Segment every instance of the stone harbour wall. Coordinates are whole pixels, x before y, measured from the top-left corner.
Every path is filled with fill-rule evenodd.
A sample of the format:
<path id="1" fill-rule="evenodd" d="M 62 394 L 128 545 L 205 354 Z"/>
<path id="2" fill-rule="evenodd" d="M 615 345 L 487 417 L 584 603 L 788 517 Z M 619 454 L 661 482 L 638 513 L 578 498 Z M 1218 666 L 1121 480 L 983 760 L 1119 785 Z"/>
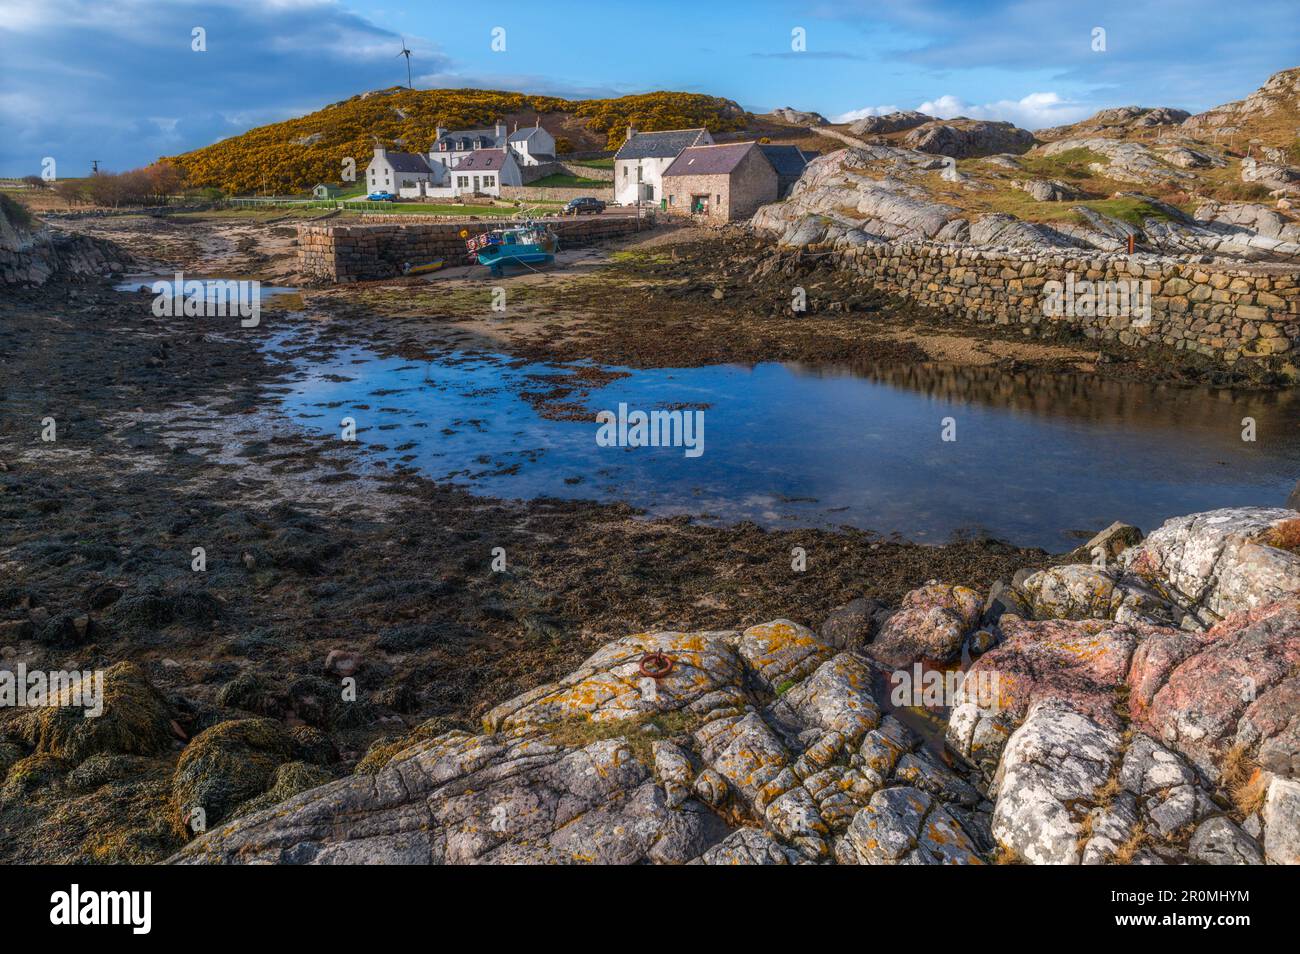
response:
<path id="1" fill-rule="evenodd" d="M 462 222 L 379 225 L 298 225 L 298 268 L 303 275 L 339 283 L 387 278 L 399 275 L 404 263 L 418 264 L 441 258 L 451 266 L 470 263 L 461 231 L 465 231 L 471 236 L 504 226 L 509 222 Z M 630 217 L 589 217 L 547 220 L 547 224 L 560 235 L 561 243 L 587 243 L 641 231 L 653 227 L 653 220 L 640 220 Z"/>
<path id="2" fill-rule="evenodd" d="M 1288 266 L 1207 264 L 1143 254 L 1071 253 L 979 248 L 926 242 L 871 245 L 826 251 L 838 265 L 885 290 L 976 323 L 1022 326 L 1027 334 L 1055 338 L 1066 324 L 1090 339 L 1114 341 L 1131 348 L 1161 347 L 1193 352 L 1229 366 L 1248 360 L 1295 378 L 1300 340 L 1300 273 Z M 1082 297 L 1080 282 L 1136 283 L 1149 294 L 1149 319 L 1124 307 L 1098 315 Z M 1062 313 L 1045 313 L 1053 292 L 1057 291 Z M 1072 284 L 1075 291 L 1074 308 L 1066 309 L 1064 289 Z"/>

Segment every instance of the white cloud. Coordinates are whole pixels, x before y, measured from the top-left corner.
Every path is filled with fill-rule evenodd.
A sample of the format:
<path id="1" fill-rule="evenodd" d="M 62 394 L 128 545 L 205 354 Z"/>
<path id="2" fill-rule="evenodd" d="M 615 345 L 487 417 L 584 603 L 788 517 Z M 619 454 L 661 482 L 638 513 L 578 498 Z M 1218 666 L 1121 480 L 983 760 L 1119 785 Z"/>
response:
<path id="1" fill-rule="evenodd" d="M 899 111 L 898 107 L 894 105 L 885 105 L 883 106 L 870 106 L 846 112 L 831 119 L 835 123 L 850 123 L 868 117 L 880 116 Z"/>
<path id="2" fill-rule="evenodd" d="M 971 104 L 950 93 L 922 103 L 915 107 L 917 111 L 942 119 L 961 117 L 987 120 L 1008 121 L 1023 128 L 1034 129 L 1071 123 L 1095 113 L 1098 107 L 1064 99 L 1055 92 L 1034 92 L 1018 100 L 1002 100 L 985 104 Z M 846 112 L 834 118 L 833 122 L 846 123 L 872 116 L 879 116 L 898 111 L 898 107 L 893 105 L 866 107 Z"/>
<path id="3" fill-rule="evenodd" d="M 1075 122 L 1095 112 L 1095 107 L 1064 99 L 1054 92 L 1034 92 L 1018 100 L 1002 100 L 981 105 L 967 103 L 959 97 L 949 94 L 916 106 L 918 111 L 944 119 L 963 117 L 974 119 L 1006 121 L 1030 130 Z"/>

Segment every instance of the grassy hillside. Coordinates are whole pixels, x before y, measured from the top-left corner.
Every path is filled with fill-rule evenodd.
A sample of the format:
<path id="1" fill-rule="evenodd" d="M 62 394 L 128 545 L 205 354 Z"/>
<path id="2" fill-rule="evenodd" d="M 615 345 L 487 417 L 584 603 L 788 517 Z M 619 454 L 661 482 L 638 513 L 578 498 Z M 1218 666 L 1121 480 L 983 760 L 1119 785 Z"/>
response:
<path id="1" fill-rule="evenodd" d="M 482 127 L 503 119 L 511 127 L 532 125 L 539 116 L 544 127 L 573 151 L 613 149 L 622 143 L 628 123 L 646 131 L 706 125 L 714 134 L 746 129 L 752 117 L 730 100 L 698 94 L 662 92 L 616 98 L 575 101 L 513 92 L 471 89 L 413 90 L 396 87 L 355 96 L 302 117 L 268 125 L 169 159 L 185 173 L 189 186 L 214 186 L 233 194 L 267 190 L 279 193 L 301 192 L 319 181 L 339 182 L 346 157 L 355 159 L 359 179 L 372 154 L 376 136 L 382 145 L 414 151 L 428 151 L 438 125 L 450 128 Z"/>

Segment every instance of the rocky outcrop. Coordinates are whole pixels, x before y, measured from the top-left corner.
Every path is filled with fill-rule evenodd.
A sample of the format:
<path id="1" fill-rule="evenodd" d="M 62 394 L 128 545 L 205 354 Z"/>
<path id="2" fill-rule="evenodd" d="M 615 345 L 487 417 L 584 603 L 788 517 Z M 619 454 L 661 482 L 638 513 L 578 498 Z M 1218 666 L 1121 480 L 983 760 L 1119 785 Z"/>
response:
<path id="1" fill-rule="evenodd" d="M 791 107 L 780 107 L 767 115 L 782 122 L 805 126 L 822 126 L 828 123 L 825 117 L 816 112 L 797 110 Z"/>
<path id="2" fill-rule="evenodd" d="M 13 208 L 16 204 L 6 198 L 0 205 L 0 285 L 43 285 L 53 277 L 70 278 L 104 275 L 125 271 L 131 261 L 129 254 L 115 244 L 88 236 L 76 235 L 50 228 L 36 219 L 25 221 L 19 217 L 21 210 Z"/>
<path id="3" fill-rule="evenodd" d="M 1102 110 L 1090 117 L 1073 124 L 1039 130 L 1036 135 L 1043 140 L 1051 140 L 1088 135 L 1122 135 L 1134 130 L 1180 124 L 1190 116 L 1187 111 L 1170 107 L 1154 107 L 1124 106 Z"/>
<path id="4" fill-rule="evenodd" d="M 841 239 L 854 245 L 916 235 L 935 238 L 959 212 L 956 207 L 928 199 L 925 191 L 888 174 L 878 178 L 861 171 L 877 163 L 902 169 L 936 161 L 929 157 L 888 146 L 842 149 L 811 161 L 786 201 L 762 207 L 751 220 L 754 229 L 775 236 L 782 245 L 798 246 Z"/>
<path id="5" fill-rule="evenodd" d="M 1021 154 L 1036 144 L 1032 133 L 1007 122 L 959 119 L 926 123 L 913 129 L 901 140 L 903 146 L 926 153 L 948 156 L 959 159 L 979 157 L 1003 153 Z"/>
<path id="6" fill-rule="evenodd" d="M 1044 156 L 1053 156 L 1074 150 L 1086 150 L 1102 157 L 1107 161 L 1090 163 L 1090 167 L 1095 173 L 1120 182 L 1129 182 L 1139 184 L 1153 184 L 1190 178 L 1190 174 L 1181 169 L 1163 162 L 1151 149 L 1142 143 L 1095 137 L 1062 139 L 1048 144 L 1041 149 Z"/>
<path id="7" fill-rule="evenodd" d="M 893 112 L 879 116 L 865 117 L 850 124 L 849 130 L 854 136 L 880 135 L 908 130 L 933 121 L 934 117 L 912 110 Z"/>
<path id="8" fill-rule="evenodd" d="M 1244 100 L 1231 102 L 1191 116 L 1184 121 L 1184 128 L 1198 132 L 1219 129 L 1244 129 L 1249 131 L 1257 120 L 1279 114 L 1284 116 L 1300 110 L 1300 68 L 1292 68 L 1273 74 L 1265 84 Z"/>
<path id="9" fill-rule="evenodd" d="M 1211 625 L 1233 612 L 1257 608 L 1280 601 L 1300 597 L 1300 555 L 1269 545 L 1270 536 L 1280 525 L 1296 520 L 1295 512 L 1287 509 L 1237 508 L 1206 512 L 1170 520 L 1138 545 L 1126 551 L 1118 562 L 1123 569 L 1146 580 L 1204 625 Z"/>
<path id="10" fill-rule="evenodd" d="M 187 845 L 175 862 L 264 862 L 838 864 L 1123 863 L 1297 863 L 1300 840 L 1300 597 L 1250 609 L 1252 591 L 1191 580 L 1219 572 L 1225 557 L 1199 559 L 1201 535 L 1228 536 L 1215 515 L 1195 515 L 1166 525 L 1121 555 L 1120 564 L 1146 564 L 1129 553 L 1165 553 L 1176 536 L 1185 552 L 1162 563 L 1174 577 L 1150 582 L 1164 592 L 1215 594 L 1227 617 L 1206 632 L 1116 618 L 1116 578 L 1090 566 L 1066 566 L 1021 580 L 1033 615 L 1065 611 L 1084 618 L 1027 619 L 1006 609 L 992 626 L 1002 641 L 966 671 L 947 726 L 949 761 L 888 710 L 893 697 L 883 686 L 911 661 L 951 658 L 986 616 L 979 593 L 935 582 L 910 593 L 874 639 L 862 635 L 870 607 L 853 607 L 852 640 L 866 639 L 863 653 L 836 649 L 796 622 L 777 620 L 740 631 L 666 632 L 623 637 L 604 646 L 569 676 L 525 693 L 487 712 L 479 733 L 455 731 L 413 740 L 377 771 L 312 788 L 260 811 L 254 798 L 233 821 Z M 1257 802 L 1234 802 L 1222 774 L 1255 765 Z M 287 742 L 274 750 L 276 788 L 295 780 Z M 1274 512 L 1232 511 L 1236 527 L 1272 527 Z M 967 688 L 997 676 L 992 695 Z"/>
<path id="11" fill-rule="evenodd" d="M 1300 224 L 1284 216 L 1276 210 L 1256 203 L 1230 203 L 1207 201 L 1197 207 L 1194 215 L 1195 219 L 1202 222 L 1221 225 L 1243 230 L 1284 242 L 1300 244 Z"/>

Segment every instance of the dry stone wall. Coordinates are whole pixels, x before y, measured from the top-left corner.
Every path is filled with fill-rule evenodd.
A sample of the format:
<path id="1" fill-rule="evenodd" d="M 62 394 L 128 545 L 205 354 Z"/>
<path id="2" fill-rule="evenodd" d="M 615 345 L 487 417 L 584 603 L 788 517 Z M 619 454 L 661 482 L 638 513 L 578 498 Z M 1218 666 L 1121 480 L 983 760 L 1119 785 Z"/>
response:
<path id="1" fill-rule="evenodd" d="M 1296 378 L 1300 349 L 1300 276 L 1294 268 L 1272 265 L 1203 264 L 1148 255 L 1094 254 L 975 248 L 938 243 L 921 242 L 871 245 L 825 252 L 832 255 L 838 266 L 858 275 L 876 287 L 973 322 L 1020 326 L 1036 337 L 1056 337 L 1066 326 L 1091 339 L 1114 341 L 1131 348 L 1164 348 L 1193 352 L 1227 365 L 1251 361 Z M 1097 307 L 1097 292 L 1108 292 L 1105 307 Z M 1139 292 L 1140 298 L 1125 298 L 1125 291 Z M 819 252 L 818 246 L 808 246 L 804 254 Z M 1091 305 L 1082 292 L 1094 293 Z"/>
<path id="2" fill-rule="evenodd" d="M 417 264 L 441 258 L 449 264 L 465 264 L 470 261 L 461 232 L 465 231 L 472 236 L 509 223 L 451 222 L 385 225 L 298 225 L 298 269 L 303 275 L 335 282 L 346 282 L 387 278 L 399 275 L 405 263 Z M 632 217 L 591 217 L 548 221 L 548 225 L 558 233 L 562 243 L 585 243 L 632 233 L 653 227 L 652 221 Z"/>

